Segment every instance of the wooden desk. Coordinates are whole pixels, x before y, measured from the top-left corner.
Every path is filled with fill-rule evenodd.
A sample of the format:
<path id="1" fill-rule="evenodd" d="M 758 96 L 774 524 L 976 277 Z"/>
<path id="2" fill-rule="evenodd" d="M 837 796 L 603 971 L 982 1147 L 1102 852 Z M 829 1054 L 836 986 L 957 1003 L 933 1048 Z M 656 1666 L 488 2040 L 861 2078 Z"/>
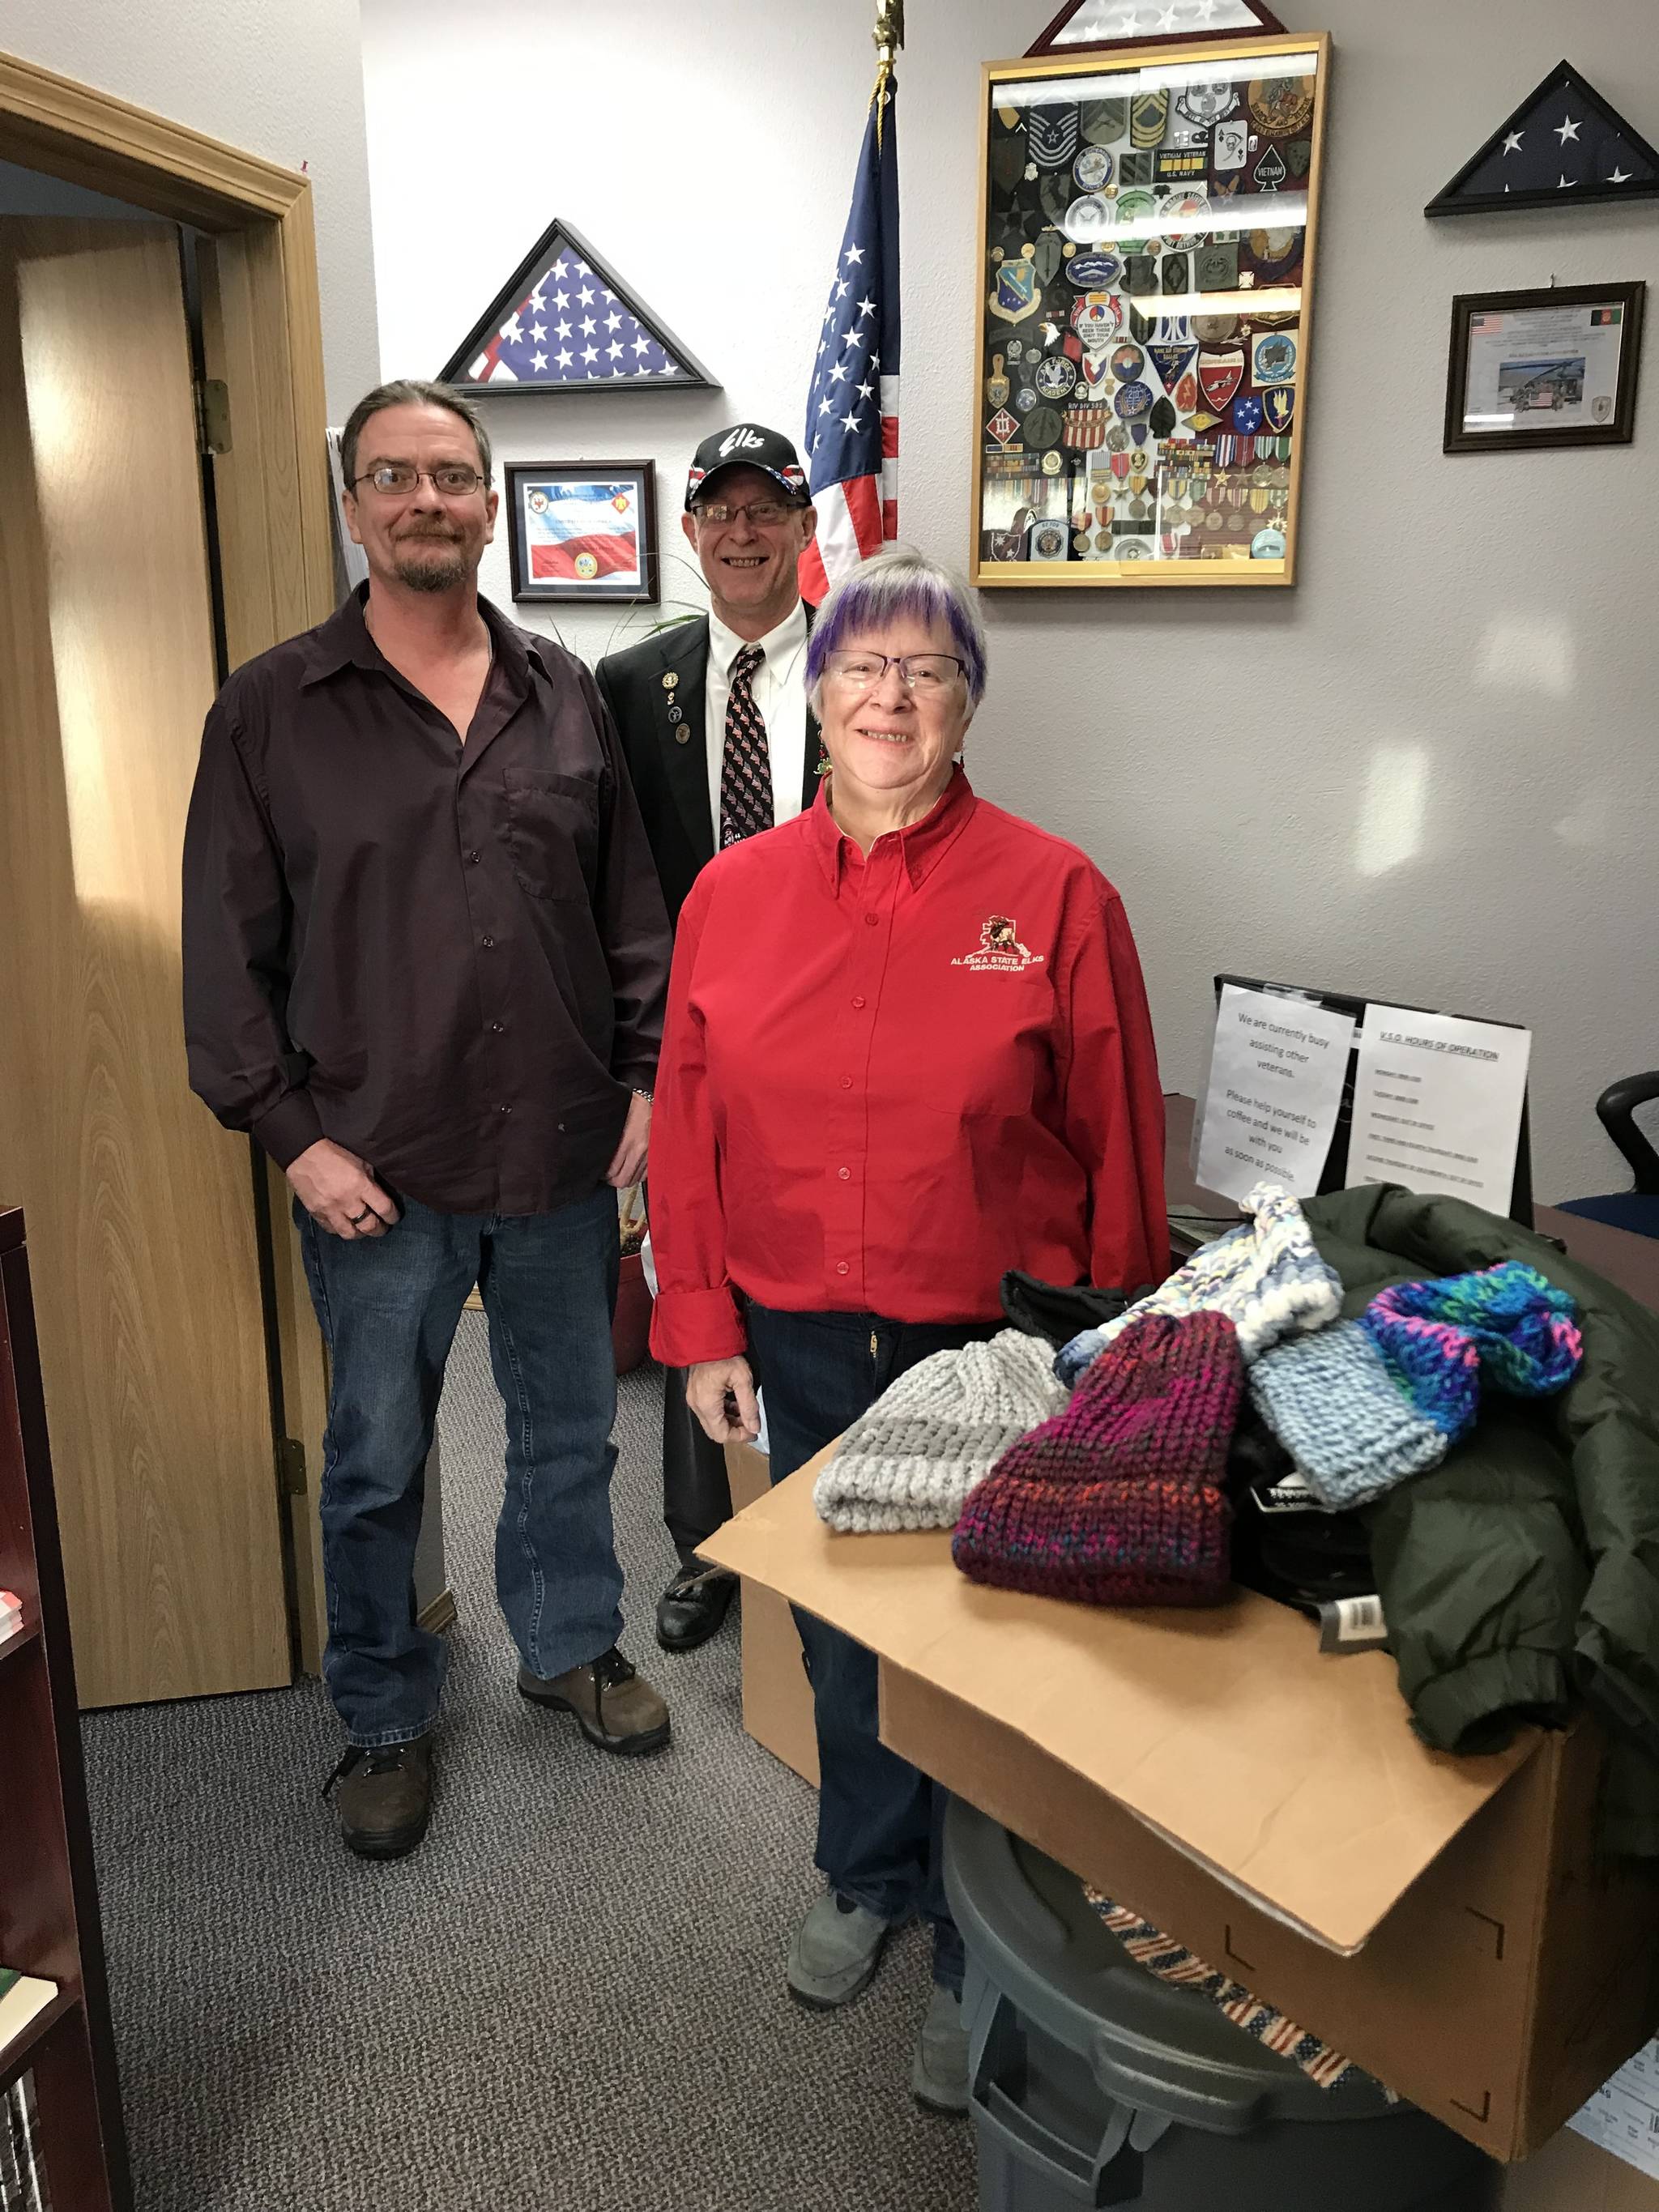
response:
<path id="1" fill-rule="evenodd" d="M 1559 1239 L 1572 1259 L 1594 1270 L 1650 1309 L 1659 1311 L 1659 1239 L 1644 1237 L 1547 1206 L 1534 1207 L 1534 1225 L 1540 1234 Z M 1195 1206 L 1230 1220 L 1237 1212 L 1235 1204 L 1195 1183 L 1188 1162 L 1196 1102 L 1183 1094 L 1165 1094 L 1166 1197 L 1170 1205 Z"/>

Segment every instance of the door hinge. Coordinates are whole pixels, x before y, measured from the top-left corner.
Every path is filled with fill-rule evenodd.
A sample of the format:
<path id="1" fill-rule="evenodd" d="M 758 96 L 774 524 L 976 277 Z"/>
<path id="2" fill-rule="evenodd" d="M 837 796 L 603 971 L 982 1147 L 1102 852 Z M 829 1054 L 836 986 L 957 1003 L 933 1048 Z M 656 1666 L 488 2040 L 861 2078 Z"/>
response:
<path id="1" fill-rule="evenodd" d="M 286 1496 L 303 1496 L 308 1487 L 304 1443 L 295 1439 L 284 1437 L 278 1440 L 276 1448 L 276 1465 L 279 1494 Z"/>
<path id="2" fill-rule="evenodd" d="M 193 388 L 198 450 L 208 456 L 228 453 L 232 447 L 228 387 L 222 380 L 206 380 L 195 382 Z"/>

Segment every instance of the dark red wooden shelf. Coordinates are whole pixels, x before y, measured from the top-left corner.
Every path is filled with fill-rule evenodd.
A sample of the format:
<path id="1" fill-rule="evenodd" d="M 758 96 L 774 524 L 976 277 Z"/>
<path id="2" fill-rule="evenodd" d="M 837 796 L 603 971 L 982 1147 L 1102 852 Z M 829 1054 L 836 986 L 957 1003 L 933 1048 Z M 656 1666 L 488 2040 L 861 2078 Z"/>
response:
<path id="1" fill-rule="evenodd" d="M 0 1964 L 58 1984 L 58 1996 L 0 2051 L 0 2089 L 27 2071 L 33 2075 L 39 2156 L 52 2202 L 70 2212 L 131 2212 L 131 2185 L 118 2088 L 82 1753 L 72 1653 L 22 1211 L 0 1207 L 0 1585 L 21 1599 L 25 1626 L 0 1644 L 0 1715 L 5 1736 L 6 1840 L 0 1859 Z"/>

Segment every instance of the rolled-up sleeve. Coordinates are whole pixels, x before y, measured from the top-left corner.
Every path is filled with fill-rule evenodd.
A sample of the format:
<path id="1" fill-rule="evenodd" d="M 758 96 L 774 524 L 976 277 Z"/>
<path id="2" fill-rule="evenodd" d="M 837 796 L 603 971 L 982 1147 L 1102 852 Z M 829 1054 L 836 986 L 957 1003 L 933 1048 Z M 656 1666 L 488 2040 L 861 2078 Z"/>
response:
<path id="1" fill-rule="evenodd" d="M 1073 908 L 1070 945 L 1061 978 L 1059 1051 L 1066 1143 L 1089 1176 L 1091 1279 L 1098 1286 L 1132 1290 L 1158 1283 L 1169 1273 L 1169 1238 L 1164 1180 L 1164 1115 L 1152 1023 L 1138 953 L 1120 897 L 1098 878 Z"/>
<path id="2" fill-rule="evenodd" d="M 289 984 L 285 963 L 293 914 L 276 841 L 248 770 L 234 712 L 222 697 L 208 714 L 184 842 L 182 925 L 185 1030 L 191 1086 L 228 1128 L 251 1132 L 282 1169 L 324 1134 L 315 1106 L 304 1084 L 309 1063 L 293 1047 L 283 1022 Z"/>
<path id="3" fill-rule="evenodd" d="M 672 938 L 661 886 L 614 723 L 599 688 L 584 671 L 583 678 L 607 765 L 597 920 L 611 982 L 615 1024 L 611 1073 L 630 1087 L 650 1089 L 656 1080 L 662 1038 Z"/>
<path id="4" fill-rule="evenodd" d="M 652 1130 L 649 1178 L 652 1248 L 659 1281 L 652 1325 L 652 1353 L 665 1366 L 686 1366 L 743 1353 L 747 1337 L 727 1267 L 719 1126 L 710 1087 L 703 1023 L 696 1006 L 696 965 L 709 894 L 707 876 L 695 886 L 681 914 L 673 957 L 665 1030 Z"/>

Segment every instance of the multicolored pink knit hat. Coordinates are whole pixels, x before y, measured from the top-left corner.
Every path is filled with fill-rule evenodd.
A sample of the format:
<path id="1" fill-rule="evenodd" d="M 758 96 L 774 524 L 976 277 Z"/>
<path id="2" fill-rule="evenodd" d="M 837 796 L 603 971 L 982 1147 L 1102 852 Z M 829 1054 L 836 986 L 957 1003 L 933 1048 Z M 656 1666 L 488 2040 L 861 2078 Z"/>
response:
<path id="1" fill-rule="evenodd" d="M 983 1583 L 1103 1604 L 1202 1604 L 1221 1598 L 1228 1586 L 1230 1510 L 1220 1486 L 1245 1375 L 1234 1324 L 1224 1315 L 1204 1311 L 1184 1316 L 1149 1316 L 1123 1333 L 1087 1370 L 1067 1407 L 1019 1439 L 968 1498 L 953 1540 L 953 1558 L 963 1572 Z"/>

